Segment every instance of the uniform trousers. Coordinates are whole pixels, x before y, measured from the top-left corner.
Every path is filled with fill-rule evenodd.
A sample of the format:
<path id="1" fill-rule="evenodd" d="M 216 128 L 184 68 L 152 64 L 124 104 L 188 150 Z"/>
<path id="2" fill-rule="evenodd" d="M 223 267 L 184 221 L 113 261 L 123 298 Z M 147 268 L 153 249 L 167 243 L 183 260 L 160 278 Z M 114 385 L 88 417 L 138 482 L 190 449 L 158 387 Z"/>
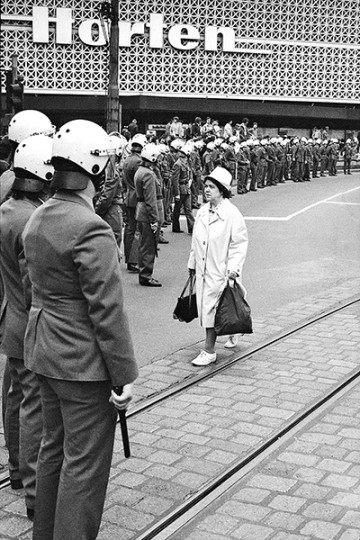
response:
<path id="1" fill-rule="evenodd" d="M 352 158 L 350 157 L 344 156 L 344 174 L 350 174 L 351 168 L 351 164 Z"/>
<path id="2" fill-rule="evenodd" d="M 126 215 L 124 231 L 124 244 L 125 262 L 128 264 L 138 264 L 137 258 L 136 260 L 132 260 L 133 252 L 132 248 L 135 236 L 137 226 L 137 222 L 135 218 L 136 207 L 131 207 L 127 206 L 126 209 Z"/>
<path id="3" fill-rule="evenodd" d="M 312 177 L 315 178 L 318 176 L 319 159 L 317 158 L 313 158 L 313 162 Z"/>
<path id="4" fill-rule="evenodd" d="M 180 199 L 175 201 L 173 213 L 173 231 L 180 231 L 180 212 L 182 207 L 184 207 L 185 216 L 187 221 L 188 232 L 191 233 L 193 229 L 194 223 L 194 217 L 192 213 L 191 194 L 187 193 L 188 194 L 180 194 Z"/>
<path id="5" fill-rule="evenodd" d="M 139 221 L 138 224 L 140 234 L 139 249 L 138 253 L 139 275 L 140 280 L 143 279 L 151 279 L 153 272 L 155 258 L 157 254 L 157 245 L 159 237 L 159 228 L 155 235 L 151 228 L 149 223 Z"/>
<path id="6" fill-rule="evenodd" d="M 164 207 L 164 217 L 166 222 L 170 223 L 172 219 L 172 210 L 171 206 L 173 198 L 173 196 L 172 187 L 170 182 L 169 181 L 166 185 L 164 182 L 164 197 L 163 201 Z"/>
<path id="7" fill-rule="evenodd" d="M 39 385 L 36 375 L 25 367 L 23 359 L 9 357 L 8 361 L 12 385 L 8 395 L 15 391 L 16 396 L 19 390 L 16 385 L 19 385 L 22 398 L 20 403 L 18 428 L 16 424 L 17 403 L 10 399 L 7 404 L 6 413 L 6 425 L 9 453 L 9 471 L 12 479 L 14 475 L 14 468 L 18 456 L 20 477 L 22 481 L 25 491 L 25 500 L 27 508 L 35 509 L 36 471 L 39 451 L 42 434 L 43 422 L 41 401 Z M 15 457 L 12 456 L 12 450 L 15 450 Z"/>
<path id="8" fill-rule="evenodd" d="M 118 246 L 120 249 L 122 238 L 122 226 L 123 222 L 122 215 L 122 210 L 120 204 L 111 204 L 109 208 L 104 216 L 102 216 L 104 220 L 109 224 L 113 231 Z"/>
<path id="9" fill-rule="evenodd" d="M 109 381 L 90 382 L 57 380 L 39 375 L 44 421 L 44 433 L 38 460 L 36 506 L 33 534 L 33 540 L 95 540 L 100 526 L 112 459 L 116 421 L 116 410 L 109 400 L 111 386 Z"/>

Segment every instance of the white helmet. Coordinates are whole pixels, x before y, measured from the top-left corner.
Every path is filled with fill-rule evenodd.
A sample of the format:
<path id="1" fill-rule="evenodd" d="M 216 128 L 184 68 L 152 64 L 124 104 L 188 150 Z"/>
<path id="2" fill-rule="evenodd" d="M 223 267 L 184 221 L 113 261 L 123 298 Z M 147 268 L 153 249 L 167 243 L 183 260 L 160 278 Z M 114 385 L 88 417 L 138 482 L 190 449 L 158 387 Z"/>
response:
<path id="1" fill-rule="evenodd" d="M 229 144 L 225 142 L 224 142 L 220 145 L 222 149 L 226 151 L 227 150 L 229 149 Z"/>
<path id="2" fill-rule="evenodd" d="M 215 143 L 213 142 L 208 142 L 206 146 L 207 150 L 213 151 L 215 148 Z"/>
<path id="3" fill-rule="evenodd" d="M 347 144 L 351 144 L 351 139 L 347 139 L 346 142 Z"/>
<path id="4" fill-rule="evenodd" d="M 178 151 L 179 151 L 181 147 L 185 144 L 183 140 L 179 139 L 174 139 L 174 140 L 170 142 L 170 147 L 175 150 Z"/>
<path id="5" fill-rule="evenodd" d="M 306 144 L 307 140 L 305 137 L 302 137 L 301 140 L 301 142 L 305 142 Z"/>
<path id="6" fill-rule="evenodd" d="M 214 142 L 215 146 L 216 147 L 222 146 L 221 145 L 224 141 L 224 139 L 222 138 L 216 138 Z"/>
<path id="7" fill-rule="evenodd" d="M 187 156 L 189 156 L 193 150 L 193 147 L 187 143 L 181 147 L 179 151 L 180 152 L 181 152 Z"/>
<path id="8" fill-rule="evenodd" d="M 131 140 L 131 144 L 136 144 L 142 147 L 144 147 L 147 143 L 147 139 L 145 135 L 140 133 L 138 133 L 134 135 L 134 136 Z"/>
<path id="9" fill-rule="evenodd" d="M 104 170 L 107 164 L 110 154 L 114 154 L 114 150 L 111 146 L 109 137 L 105 130 L 95 123 L 90 121 L 80 119 L 71 121 L 63 125 L 55 136 L 53 145 L 52 158 L 62 158 L 76 164 L 87 173 L 92 176 L 99 176 Z"/>
<path id="10" fill-rule="evenodd" d="M 314 142 L 313 139 L 309 138 L 307 142 L 311 144 Z"/>
<path id="11" fill-rule="evenodd" d="M 276 137 L 272 137 L 270 140 L 270 144 L 271 143 L 273 144 L 277 142 L 277 138 Z"/>
<path id="12" fill-rule="evenodd" d="M 229 144 L 230 143 L 234 144 L 237 140 L 237 137 L 235 136 L 230 136 L 229 140 Z"/>
<path id="13" fill-rule="evenodd" d="M 119 156 L 123 153 L 122 152 L 126 146 L 127 145 L 127 141 L 125 137 L 121 135 L 117 132 L 113 132 L 109 134 L 110 144 L 110 148 L 114 150 L 116 155 Z"/>
<path id="14" fill-rule="evenodd" d="M 158 146 L 159 149 L 161 154 L 165 154 L 169 152 L 169 148 L 167 144 L 160 143 Z"/>
<path id="15" fill-rule="evenodd" d="M 23 110 L 14 115 L 9 124 L 8 129 L 8 136 L 9 140 L 19 143 L 26 138 L 32 135 L 38 134 L 51 135 L 55 132 L 55 128 L 48 117 L 40 111 L 34 110 Z"/>
<path id="16" fill-rule="evenodd" d="M 198 140 L 194 142 L 194 147 L 200 149 L 202 149 L 204 147 L 205 143 L 203 140 Z"/>
<path id="17" fill-rule="evenodd" d="M 54 169 L 50 162 L 51 160 L 53 142 L 51 138 L 44 135 L 33 135 L 23 140 L 18 146 L 15 152 L 14 159 L 14 165 L 15 179 L 11 188 L 29 192 L 39 192 L 43 190 L 44 186 L 44 182 L 49 182 L 53 179 Z M 36 178 L 32 178 L 33 174 Z"/>
<path id="18" fill-rule="evenodd" d="M 158 145 L 152 143 L 148 143 L 143 149 L 141 152 L 141 157 L 146 160 L 152 163 L 156 162 L 161 152 Z"/>

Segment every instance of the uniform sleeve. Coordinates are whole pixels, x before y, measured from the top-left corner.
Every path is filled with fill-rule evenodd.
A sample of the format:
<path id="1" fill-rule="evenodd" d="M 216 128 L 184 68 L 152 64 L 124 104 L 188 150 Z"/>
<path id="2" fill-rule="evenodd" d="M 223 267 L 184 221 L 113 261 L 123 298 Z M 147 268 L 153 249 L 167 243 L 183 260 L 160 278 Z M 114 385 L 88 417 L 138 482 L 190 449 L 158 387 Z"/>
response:
<path id="1" fill-rule="evenodd" d="M 180 195 L 179 181 L 180 177 L 180 167 L 178 163 L 175 163 L 171 176 L 171 182 L 173 189 L 173 193 L 174 197 L 176 197 Z"/>
<path id="2" fill-rule="evenodd" d="M 144 177 L 143 184 L 143 193 L 144 199 L 148 214 L 150 223 L 153 223 L 159 221 L 157 206 L 156 183 L 156 178 L 154 173 L 149 170 Z"/>
<path id="3" fill-rule="evenodd" d="M 88 304 L 88 313 L 91 320 L 96 340 L 109 373 L 113 386 L 121 386 L 133 382 L 138 374 L 128 320 L 124 307 L 121 273 L 115 241 L 108 225 L 99 218 L 86 224 L 79 234 L 73 249 L 73 257 L 77 268 L 81 290 Z"/>
<path id="4" fill-rule="evenodd" d="M 240 276 L 241 275 L 247 252 L 248 244 L 248 237 L 247 228 L 243 217 L 240 212 L 236 212 L 233 216 L 231 228 L 231 234 L 228 252 L 228 257 L 227 270 L 235 272 Z"/>

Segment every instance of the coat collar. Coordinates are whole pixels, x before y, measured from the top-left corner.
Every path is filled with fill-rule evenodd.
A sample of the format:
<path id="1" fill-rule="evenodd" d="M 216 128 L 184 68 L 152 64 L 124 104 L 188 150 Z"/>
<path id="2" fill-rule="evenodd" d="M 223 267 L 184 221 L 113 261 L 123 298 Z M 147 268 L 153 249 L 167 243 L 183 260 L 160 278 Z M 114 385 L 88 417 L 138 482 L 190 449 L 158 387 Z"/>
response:
<path id="1" fill-rule="evenodd" d="M 216 217 L 224 221 L 226 218 L 228 207 L 229 202 L 228 199 L 223 199 L 217 207 L 216 206 L 215 213 L 215 217 Z M 208 221 L 209 220 L 210 208 L 210 203 L 205 203 L 198 212 L 201 212 L 201 217 Z"/>
<path id="2" fill-rule="evenodd" d="M 72 191 L 60 190 L 55 193 L 55 195 L 51 198 L 58 200 L 68 201 L 71 202 L 75 203 L 80 204 L 86 208 L 90 209 L 90 210 L 94 211 L 94 209 L 91 204 L 91 203 L 86 200 L 86 199 L 82 197 L 77 193 Z"/>

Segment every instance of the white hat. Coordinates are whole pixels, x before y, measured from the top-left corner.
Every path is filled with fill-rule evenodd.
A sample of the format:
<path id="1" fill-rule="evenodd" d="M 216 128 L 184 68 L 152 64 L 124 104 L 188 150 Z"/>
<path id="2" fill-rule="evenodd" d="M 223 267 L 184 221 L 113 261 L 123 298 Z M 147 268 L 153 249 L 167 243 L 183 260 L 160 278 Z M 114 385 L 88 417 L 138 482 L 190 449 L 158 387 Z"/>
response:
<path id="1" fill-rule="evenodd" d="M 230 172 L 226 169 L 222 167 L 218 166 L 210 173 L 210 174 L 205 177 L 205 182 L 207 179 L 214 180 L 220 184 L 230 193 L 231 193 L 231 186 L 232 176 Z"/>

